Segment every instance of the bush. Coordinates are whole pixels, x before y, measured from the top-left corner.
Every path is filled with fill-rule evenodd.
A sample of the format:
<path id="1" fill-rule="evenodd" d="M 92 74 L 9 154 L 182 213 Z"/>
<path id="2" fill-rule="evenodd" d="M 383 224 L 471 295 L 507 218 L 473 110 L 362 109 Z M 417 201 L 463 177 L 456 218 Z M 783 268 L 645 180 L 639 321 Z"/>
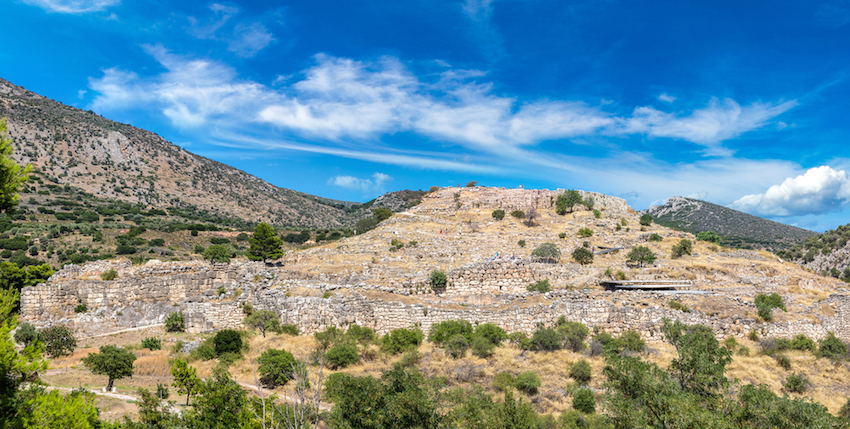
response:
<path id="1" fill-rule="evenodd" d="M 240 334 L 238 331 L 230 329 L 225 329 L 216 333 L 213 342 L 216 355 L 219 356 L 225 353 L 230 353 L 241 354 L 242 345 L 242 339 Z"/>
<path id="2" fill-rule="evenodd" d="M 601 219 L 602 216 L 601 211 L 600 211 L 596 209 L 592 209 L 592 212 L 595 218 L 597 219 Z"/>
<path id="3" fill-rule="evenodd" d="M 117 271 L 115 269 L 111 269 L 101 274 L 101 279 L 105 281 L 110 281 L 115 279 L 118 275 Z"/>
<path id="4" fill-rule="evenodd" d="M 524 392 L 529 395 L 533 395 L 537 393 L 538 389 L 541 385 L 541 381 L 538 375 L 533 371 L 524 371 L 517 375 L 516 379 L 514 384 L 517 389 Z"/>
<path id="5" fill-rule="evenodd" d="M 655 233 L 654 233 L 649 236 L 649 241 L 655 242 L 659 242 L 663 241 L 663 239 L 659 234 Z"/>
<path id="6" fill-rule="evenodd" d="M 637 246 L 630 251 L 627 255 L 627 262 L 632 263 L 636 263 L 642 266 L 645 264 L 652 264 L 657 258 L 655 254 L 647 247 L 643 246 Z"/>
<path id="7" fill-rule="evenodd" d="M 531 292 L 536 292 L 543 293 L 550 292 L 552 289 L 548 279 L 543 279 L 545 280 L 540 280 L 528 286 L 527 285 L 527 290 Z"/>
<path id="8" fill-rule="evenodd" d="M 485 339 L 495 346 L 500 345 L 507 337 L 506 331 L 492 323 L 486 323 L 478 325 L 475 329 L 474 337 L 480 337 Z"/>
<path id="9" fill-rule="evenodd" d="M 404 367 L 410 367 L 414 366 L 421 360 L 422 356 L 417 349 L 413 349 L 404 353 L 402 357 L 399 362 L 400 365 Z"/>
<path id="10" fill-rule="evenodd" d="M 82 303 L 76 306 L 75 305 L 74 312 L 77 313 L 83 313 L 87 312 L 88 308 L 86 303 Z"/>
<path id="11" fill-rule="evenodd" d="M 194 246 L 194 253 L 201 255 L 206 251 L 205 247 L 199 244 L 198 244 Z"/>
<path id="12" fill-rule="evenodd" d="M 230 252 L 223 245 L 217 244 L 213 244 L 208 248 L 204 251 L 202 255 L 204 259 L 209 261 L 213 263 L 230 263 Z"/>
<path id="13" fill-rule="evenodd" d="M 839 358 L 847 354 L 848 348 L 846 344 L 836 337 L 833 332 L 828 332 L 828 334 L 824 339 L 820 341 L 820 346 L 818 350 L 818 356 L 833 359 Z"/>
<path id="14" fill-rule="evenodd" d="M 184 324 L 184 320 L 182 312 L 171 312 L 167 317 L 165 323 L 165 328 L 167 332 L 184 332 L 185 329 Z"/>
<path id="15" fill-rule="evenodd" d="M 471 344 L 471 350 L 473 355 L 482 358 L 487 358 L 493 355 L 495 350 L 495 345 L 487 339 L 481 336 L 475 336 Z"/>
<path id="16" fill-rule="evenodd" d="M 236 238 L 237 242 L 244 242 L 249 240 L 249 236 L 247 233 L 243 232 L 241 233 L 239 233 Z"/>
<path id="17" fill-rule="evenodd" d="M 640 225 L 645 226 L 650 226 L 652 223 L 652 219 L 651 215 L 647 214 L 645 214 L 640 217 L 639 221 Z"/>
<path id="18" fill-rule="evenodd" d="M 153 337 L 149 337 L 142 340 L 142 347 L 148 349 L 152 351 L 157 350 L 161 350 L 162 346 L 162 340 L 158 338 Z"/>
<path id="19" fill-rule="evenodd" d="M 758 315 L 767 322 L 773 319 L 772 312 L 773 308 L 779 308 L 787 312 L 783 299 L 776 293 L 772 293 L 770 294 L 760 294 L 756 296 L 754 303 L 758 310 Z"/>
<path id="20" fill-rule="evenodd" d="M 544 260 L 550 263 L 559 261 L 561 253 L 557 246 L 553 243 L 548 242 L 542 244 L 532 251 L 531 256 Z"/>
<path id="21" fill-rule="evenodd" d="M 447 287 L 447 278 L 445 273 L 441 270 L 435 270 L 431 272 L 430 279 L 430 284 L 433 289 L 442 289 Z"/>
<path id="22" fill-rule="evenodd" d="M 526 243 L 527 242 L 523 239 L 519 240 L 518 240 L 517 244 L 521 247 L 525 247 Z"/>
<path id="23" fill-rule="evenodd" d="M 702 231 L 697 234 L 696 239 L 699 241 L 705 241 L 717 244 L 720 244 L 722 240 L 720 236 L 716 233 L 712 231 Z"/>
<path id="24" fill-rule="evenodd" d="M 803 334 L 799 334 L 791 340 L 791 348 L 795 350 L 805 351 L 809 351 L 813 353 L 817 352 L 817 345 L 814 341 Z"/>
<path id="25" fill-rule="evenodd" d="M 800 394 L 804 393 L 807 389 L 809 382 L 806 376 L 803 374 L 792 373 L 792 374 L 788 376 L 783 384 L 784 390 L 792 393 L 796 393 Z"/>
<path id="26" fill-rule="evenodd" d="M 499 210 L 494 210 L 492 213 L 492 217 L 498 220 L 503 220 L 505 216 L 505 211 L 501 209 L 497 209 Z"/>
<path id="27" fill-rule="evenodd" d="M 390 331 L 391 332 L 383 337 L 381 347 L 384 352 L 391 354 L 398 354 L 408 350 L 417 348 L 421 343 L 424 338 L 424 334 L 418 328 L 410 329 L 401 328 Z"/>
<path id="28" fill-rule="evenodd" d="M 294 336 L 298 336 L 300 334 L 300 330 L 297 325 L 293 324 L 282 324 L 278 329 L 278 333 L 290 335 Z"/>
<path id="29" fill-rule="evenodd" d="M 266 384 L 272 386 L 283 385 L 293 378 L 293 374 L 295 369 L 298 364 L 293 355 L 285 350 L 268 349 L 261 354 L 257 361 L 259 363 L 258 370 L 262 377 L 262 381 Z"/>
<path id="30" fill-rule="evenodd" d="M 331 369 L 344 368 L 358 361 L 359 360 L 359 356 L 356 345 L 348 343 L 350 344 L 339 344 L 331 347 L 325 355 Z"/>
<path id="31" fill-rule="evenodd" d="M 671 257 L 675 259 L 685 255 L 692 255 L 692 242 L 686 239 L 682 239 L 679 243 L 673 246 L 671 250 Z"/>
<path id="32" fill-rule="evenodd" d="M 511 216 L 518 219 L 522 218 L 526 215 L 525 214 L 523 211 L 519 210 L 515 210 L 510 213 Z"/>
<path id="33" fill-rule="evenodd" d="M 596 400 L 593 393 L 590 389 L 582 388 L 574 392 L 572 404 L 573 408 L 585 414 L 591 414 L 595 413 Z"/>
<path id="34" fill-rule="evenodd" d="M 786 370 L 790 370 L 791 368 L 791 364 L 790 360 L 787 356 L 779 354 L 775 356 L 775 360 L 776 360 L 779 366 Z"/>
<path id="35" fill-rule="evenodd" d="M 552 351 L 562 349 L 562 337 L 554 329 L 541 327 L 534 332 L 530 340 L 530 346 L 532 350 L 543 351 Z"/>
<path id="36" fill-rule="evenodd" d="M 591 379 L 592 374 L 591 367 L 587 360 L 581 359 L 572 365 L 570 371 L 570 376 L 582 385 L 586 385 Z"/>
<path id="37" fill-rule="evenodd" d="M 577 247 L 572 253 L 572 257 L 575 261 L 581 265 L 585 265 L 589 264 L 593 262 L 594 256 L 591 251 L 584 247 Z"/>
<path id="38" fill-rule="evenodd" d="M 850 399 L 848 399 L 838 412 L 838 417 L 846 421 L 850 421 Z"/>
<path id="39" fill-rule="evenodd" d="M 66 327 L 62 325 L 53 325 L 38 332 L 38 338 L 44 345 L 45 353 L 51 358 L 69 355 L 73 352 L 76 347 L 77 342 L 70 330 Z"/>
<path id="40" fill-rule="evenodd" d="M 196 348 L 190 352 L 190 358 L 197 360 L 208 361 L 215 358 L 216 354 L 215 349 L 211 341 L 205 341 Z"/>
<path id="41" fill-rule="evenodd" d="M 756 329 L 751 329 L 748 333 L 747 337 L 752 341 L 758 341 L 759 339 L 759 335 Z"/>
<path id="42" fill-rule="evenodd" d="M 645 341 L 641 339 L 640 335 L 637 331 L 633 330 L 627 330 L 621 334 L 617 340 L 618 345 L 622 348 L 628 350 L 636 352 L 641 352 L 645 347 Z"/>
<path id="43" fill-rule="evenodd" d="M 593 231 L 589 228 L 585 227 L 584 228 L 580 228 L 577 233 L 579 237 L 590 237 L 593 235 Z"/>
<path id="44" fill-rule="evenodd" d="M 565 322 L 561 323 L 559 319 L 557 331 L 561 336 L 564 347 L 575 352 L 577 352 L 584 347 L 584 341 L 587 337 L 589 333 L 588 329 L 584 324 L 577 322 Z"/>
<path id="45" fill-rule="evenodd" d="M 15 333 L 14 338 L 15 342 L 22 344 L 26 347 L 37 339 L 38 335 L 35 326 L 29 323 L 22 323 L 18 328 Z"/>
<path id="46" fill-rule="evenodd" d="M 688 313 L 691 312 L 691 309 L 685 305 L 680 302 L 675 300 L 671 300 L 669 303 L 669 307 L 675 310 L 677 310 Z"/>
<path id="47" fill-rule="evenodd" d="M 501 372 L 494 376 L 492 381 L 492 385 L 496 390 L 501 391 L 505 391 L 509 389 L 515 388 L 515 382 L 516 380 L 514 376 L 507 372 Z"/>
<path id="48" fill-rule="evenodd" d="M 469 347 L 469 343 L 465 336 L 461 334 L 455 334 L 448 339 L 445 343 L 445 347 L 447 355 L 451 356 L 452 358 L 457 359 L 465 356 L 466 352 Z"/>
<path id="49" fill-rule="evenodd" d="M 432 325 L 427 340 L 438 345 L 443 346 L 451 338 L 456 335 L 463 335 L 467 341 L 471 340 L 473 336 L 473 328 L 470 322 L 466 320 L 448 320 Z"/>
<path id="50" fill-rule="evenodd" d="M 345 334 L 346 337 L 353 341 L 355 341 L 365 346 L 372 343 L 376 337 L 373 329 L 366 327 L 362 327 L 356 324 L 354 324 L 349 326 Z"/>

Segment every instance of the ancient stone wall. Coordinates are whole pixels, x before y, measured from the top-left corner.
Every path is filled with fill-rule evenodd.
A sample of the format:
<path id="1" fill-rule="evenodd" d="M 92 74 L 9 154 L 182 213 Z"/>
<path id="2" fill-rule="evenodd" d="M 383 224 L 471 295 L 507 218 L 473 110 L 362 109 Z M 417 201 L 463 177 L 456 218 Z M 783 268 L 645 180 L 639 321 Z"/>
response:
<path id="1" fill-rule="evenodd" d="M 412 213 L 453 214 L 459 210 L 485 209 L 489 210 L 502 209 L 509 213 L 514 210 L 521 210 L 526 211 L 531 208 L 542 209 L 550 209 L 554 207 L 557 196 L 563 193 L 563 189 L 554 190 L 520 189 L 511 189 L 491 187 L 457 188 L 447 187 L 426 196 L 427 204 L 421 204 L 411 209 Z M 626 213 L 629 209 L 627 202 L 623 199 L 593 192 L 579 191 L 584 199 L 593 198 L 595 208 L 611 213 Z"/>
<path id="2" fill-rule="evenodd" d="M 442 294 L 449 296 L 459 296 L 479 294 L 512 294 L 525 292 L 528 285 L 534 281 L 534 275 L 530 262 L 521 259 L 513 260 L 498 259 L 493 261 L 475 264 L 450 271 L 447 275 L 447 287 Z"/>

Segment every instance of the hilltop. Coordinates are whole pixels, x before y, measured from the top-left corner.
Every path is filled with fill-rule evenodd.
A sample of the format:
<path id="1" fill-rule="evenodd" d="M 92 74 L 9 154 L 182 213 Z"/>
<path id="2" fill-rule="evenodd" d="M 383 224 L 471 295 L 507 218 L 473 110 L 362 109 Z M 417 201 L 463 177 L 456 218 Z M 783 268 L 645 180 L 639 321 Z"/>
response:
<path id="1" fill-rule="evenodd" d="M 722 237 L 724 245 L 741 248 L 760 248 L 773 251 L 788 248 L 818 234 L 815 232 L 765 219 L 705 201 L 682 197 L 672 197 L 662 206 L 652 206 L 640 213 L 648 213 L 656 223 L 674 229 L 695 233 L 706 231 L 714 231 Z"/>
<path id="2" fill-rule="evenodd" d="M 247 173 L 224 164 L 192 153 L 169 142 L 152 132 L 104 118 L 92 112 L 65 105 L 0 79 L 0 118 L 6 117 L 10 137 L 15 141 L 15 161 L 21 164 L 31 163 L 36 171 L 52 183 L 77 188 L 95 197 L 138 205 L 144 208 L 174 208 L 211 212 L 223 217 L 240 219 L 247 222 L 265 222 L 282 227 L 337 228 L 353 226 L 356 221 L 370 215 L 372 205 L 333 200 L 275 186 Z M 37 192 L 42 188 L 35 185 L 30 191 Z"/>

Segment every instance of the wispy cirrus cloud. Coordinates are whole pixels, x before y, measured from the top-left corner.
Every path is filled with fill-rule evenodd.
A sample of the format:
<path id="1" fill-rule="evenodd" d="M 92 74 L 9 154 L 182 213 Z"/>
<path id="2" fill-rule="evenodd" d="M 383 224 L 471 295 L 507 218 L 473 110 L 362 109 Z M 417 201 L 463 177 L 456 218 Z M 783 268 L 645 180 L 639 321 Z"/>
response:
<path id="1" fill-rule="evenodd" d="M 120 0 L 23 0 L 24 3 L 40 7 L 48 12 L 74 14 L 78 14 L 103 11 L 112 6 L 120 5 Z"/>
<path id="2" fill-rule="evenodd" d="M 234 53 L 238 56 L 247 58 L 255 56 L 260 51 L 276 41 L 273 35 L 261 21 L 242 21 L 235 24 L 232 28 L 224 29 L 228 22 L 241 11 L 238 7 L 224 5 L 217 3 L 213 3 L 209 7 L 213 15 L 201 19 L 191 16 L 187 18 L 190 24 L 187 33 L 199 39 L 212 40 L 217 40 L 227 44 L 227 50 Z"/>

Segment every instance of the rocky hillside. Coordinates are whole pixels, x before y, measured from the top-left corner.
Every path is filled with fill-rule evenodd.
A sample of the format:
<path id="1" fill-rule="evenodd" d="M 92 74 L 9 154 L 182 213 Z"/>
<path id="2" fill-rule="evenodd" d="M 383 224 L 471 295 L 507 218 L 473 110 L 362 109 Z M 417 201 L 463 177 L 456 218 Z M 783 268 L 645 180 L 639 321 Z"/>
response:
<path id="1" fill-rule="evenodd" d="M 332 200 L 274 186 L 256 177 L 221 163 L 193 154 L 148 131 L 106 119 L 90 111 L 81 110 L 52 100 L 0 79 L 0 118 L 6 117 L 10 137 L 15 141 L 15 159 L 20 163 L 31 163 L 36 171 L 58 183 L 79 188 L 94 196 L 157 208 L 173 207 L 205 210 L 228 217 L 235 217 L 251 222 L 263 221 L 280 226 L 326 228 L 349 226 L 370 214 L 370 207 L 356 203 Z M 389 197 L 392 207 L 399 198 Z"/>
<path id="2" fill-rule="evenodd" d="M 708 202 L 684 197 L 672 197 L 663 206 L 653 206 L 641 212 L 650 214 L 656 223 L 671 228 L 694 233 L 705 231 L 714 231 L 722 237 L 724 245 L 743 248 L 761 248 L 771 250 L 786 249 L 810 237 L 817 236 L 815 232 L 772 221 Z"/>
<path id="3" fill-rule="evenodd" d="M 805 266 L 817 272 L 850 282 L 850 233 L 850 224 L 840 226 L 834 230 L 830 230 L 820 235 L 806 239 L 803 243 L 794 246 L 788 250 L 777 252 L 779 256 Z"/>

